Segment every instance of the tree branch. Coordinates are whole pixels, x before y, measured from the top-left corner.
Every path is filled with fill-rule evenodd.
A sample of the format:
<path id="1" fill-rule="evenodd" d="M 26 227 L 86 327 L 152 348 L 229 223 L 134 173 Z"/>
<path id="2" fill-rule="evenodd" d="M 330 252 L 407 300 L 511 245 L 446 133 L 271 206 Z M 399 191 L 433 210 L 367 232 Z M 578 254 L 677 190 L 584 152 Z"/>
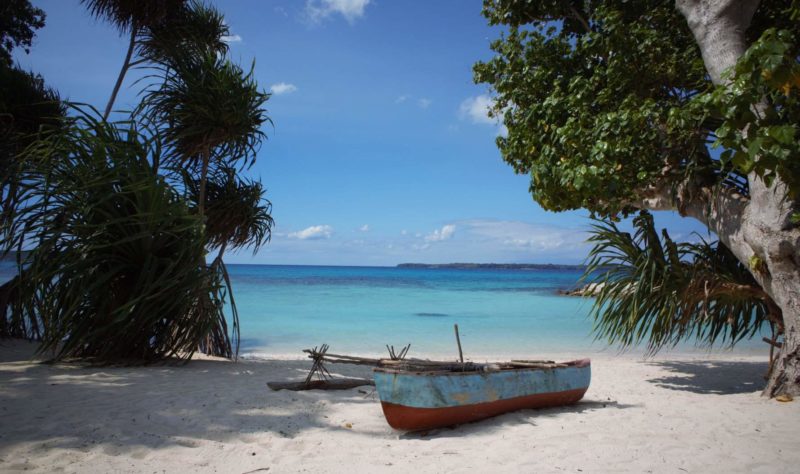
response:
<path id="1" fill-rule="evenodd" d="M 593 31 L 590 26 L 588 22 L 574 7 L 571 3 L 569 7 L 573 17 L 584 27 L 587 33 L 591 33 Z"/>

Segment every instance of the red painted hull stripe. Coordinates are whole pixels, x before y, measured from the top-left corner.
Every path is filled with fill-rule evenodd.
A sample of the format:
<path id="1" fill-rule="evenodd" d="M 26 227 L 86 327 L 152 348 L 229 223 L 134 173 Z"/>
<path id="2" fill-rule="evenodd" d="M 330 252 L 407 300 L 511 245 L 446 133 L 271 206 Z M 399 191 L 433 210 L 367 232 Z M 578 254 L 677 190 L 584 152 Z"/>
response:
<path id="1" fill-rule="evenodd" d="M 399 430 L 413 431 L 454 425 L 484 419 L 504 413 L 522 409 L 541 408 L 572 404 L 578 402 L 584 395 L 588 387 L 584 388 L 559 392 L 538 394 L 468 405 L 437 408 L 423 408 L 411 407 L 385 402 L 381 402 L 384 414 L 390 426 Z"/>

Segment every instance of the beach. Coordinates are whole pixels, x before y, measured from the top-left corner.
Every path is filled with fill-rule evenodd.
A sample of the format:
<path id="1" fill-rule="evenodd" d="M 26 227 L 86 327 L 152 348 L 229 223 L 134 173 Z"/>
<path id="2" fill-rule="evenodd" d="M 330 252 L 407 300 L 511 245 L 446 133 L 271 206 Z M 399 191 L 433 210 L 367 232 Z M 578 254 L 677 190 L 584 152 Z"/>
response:
<path id="1" fill-rule="evenodd" d="M 25 341 L 0 341 L 0 471 L 5 472 L 418 472 L 791 472 L 800 462 L 796 436 L 800 402 L 782 403 L 759 396 L 767 361 L 762 357 L 732 354 L 696 355 L 667 354 L 650 360 L 633 355 L 593 354 L 592 383 L 584 399 L 578 405 L 541 410 L 525 410 L 466 425 L 420 433 L 404 433 L 391 429 L 384 420 L 377 394 L 368 386 L 342 391 L 270 391 L 266 381 L 303 379 L 311 362 L 304 360 L 229 361 L 204 358 L 184 364 L 162 364 L 143 367 L 93 367 L 82 364 L 41 364 L 32 359 L 35 346 Z M 334 375 L 369 376 L 369 368 L 331 365 Z"/>

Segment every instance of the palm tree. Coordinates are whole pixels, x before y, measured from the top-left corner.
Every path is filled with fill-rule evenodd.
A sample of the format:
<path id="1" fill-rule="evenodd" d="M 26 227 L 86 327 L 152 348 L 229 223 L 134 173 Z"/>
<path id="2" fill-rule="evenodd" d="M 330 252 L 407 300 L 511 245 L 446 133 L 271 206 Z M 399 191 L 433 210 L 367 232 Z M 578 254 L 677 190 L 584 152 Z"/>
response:
<path id="1" fill-rule="evenodd" d="M 236 165 L 248 166 L 254 162 L 256 153 L 265 135 L 261 130 L 263 123 L 271 123 L 263 107 L 270 95 L 260 90 L 253 76 L 253 67 L 246 73 L 240 67 L 215 52 L 203 51 L 196 55 L 173 58 L 168 65 L 162 65 L 163 83 L 147 91 L 142 102 L 142 107 L 151 122 L 166 124 L 161 131 L 169 151 L 166 156 L 169 168 L 178 169 L 187 166 L 193 169 L 199 168 L 197 208 L 200 215 L 204 217 L 206 186 L 209 170 L 212 165 Z"/>
<path id="2" fill-rule="evenodd" d="M 207 183 L 207 190 L 204 200 L 207 222 L 204 228 L 205 234 L 206 248 L 210 250 L 217 249 L 217 255 L 209 267 L 212 273 L 220 275 L 225 284 L 225 297 L 230 303 L 231 318 L 233 325 L 233 353 L 224 356 L 238 356 L 239 320 L 238 312 L 231 283 L 223 257 L 226 249 L 237 249 L 249 247 L 255 252 L 265 243 L 270 240 L 272 227 L 274 222 L 271 216 L 271 203 L 263 197 L 264 191 L 260 182 L 238 178 L 235 168 L 223 167 L 211 175 Z M 227 322 L 224 317 L 219 319 L 209 335 L 209 342 L 201 344 L 201 351 L 220 356 L 219 347 L 231 347 L 231 342 L 226 339 L 228 333 Z M 184 171 L 184 185 L 190 201 L 199 209 L 199 181 L 191 177 L 190 172 Z"/>
<path id="3" fill-rule="evenodd" d="M 57 129 L 66 112 L 65 108 L 56 91 L 46 86 L 41 77 L 0 62 L 0 89 L 6 93 L 0 95 L 0 258 L 7 256 L 9 252 L 22 250 L 18 244 L 15 248 L 11 241 L 11 236 L 18 231 L 21 224 L 17 219 L 16 210 L 21 203 L 20 189 L 21 169 L 19 154 L 39 137 Z M 0 337 L 39 338 L 40 328 L 24 318 L 16 317 L 10 307 L 18 298 L 19 282 L 25 272 L 21 269 L 16 276 L 0 285 Z"/>
<path id="4" fill-rule="evenodd" d="M 137 48 L 136 53 L 139 58 L 138 62 L 146 61 L 156 65 L 167 67 L 180 59 L 206 52 L 221 55 L 227 54 L 229 47 L 225 39 L 230 35 L 230 31 L 221 12 L 212 7 L 193 0 L 189 5 L 168 20 L 152 24 L 143 30 L 137 39 Z"/>
<path id="5" fill-rule="evenodd" d="M 193 27 L 192 32 L 207 31 L 207 35 L 199 35 L 202 40 L 176 41 L 171 32 L 151 29 L 152 34 L 142 51 L 156 63 L 161 81 L 146 90 L 139 111 L 151 123 L 158 124 L 166 151 L 164 164 L 167 171 L 192 176 L 184 181 L 203 223 L 206 244 L 219 250 L 218 256 L 208 268 L 223 278 L 231 304 L 234 324 L 234 339 L 238 336 L 237 314 L 231 286 L 222 257 L 229 243 L 237 247 L 255 243 L 256 248 L 268 235 L 272 223 L 268 206 L 261 206 L 261 188 L 250 183 L 238 182 L 233 174 L 223 169 L 252 164 L 265 134 L 260 130 L 263 124 L 270 121 L 263 106 L 270 96 L 259 90 L 251 68 L 249 73 L 226 59 L 221 43 L 213 43 L 215 24 L 222 24 L 221 18 L 211 7 L 197 10 L 195 25 L 205 24 L 207 28 Z M 214 206 L 230 206 L 232 197 L 246 198 L 237 211 L 244 220 L 235 223 L 216 214 L 220 222 L 206 221 L 206 189 L 210 173 L 223 178 L 215 192 L 220 190 L 238 192 L 239 196 L 218 194 Z M 226 319 L 220 318 L 200 348 L 203 352 L 221 355 L 208 349 L 216 347 L 227 333 Z M 203 256 L 199 265 L 207 265 Z M 199 301 L 206 297 L 198 293 Z"/>
<path id="6" fill-rule="evenodd" d="M 233 250 L 248 247 L 255 253 L 264 244 L 270 240 L 274 222 L 271 216 L 271 203 L 263 197 L 264 191 L 260 182 L 239 178 L 234 168 L 224 167 L 212 174 L 207 183 L 204 206 L 207 218 L 206 231 L 207 248 L 218 250 L 216 259 L 221 260 L 227 248 Z M 192 202 L 199 202 L 199 182 L 185 172 L 185 186 Z"/>
<path id="7" fill-rule="evenodd" d="M 36 142 L 24 152 L 23 203 L 17 210 L 19 225 L 10 243 L 38 242 L 24 261 L 28 277 L 18 284 L 19 297 L 12 307 L 13 318 L 37 329 L 42 339 L 41 351 L 53 351 L 56 358 L 75 357 L 115 360 L 150 361 L 170 356 L 189 357 L 203 344 L 214 353 L 232 356 L 227 332 L 219 335 L 219 320 L 224 322 L 225 276 L 217 269 L 198 264 L 205 252 L 205 238 L 200 220 L 177 191 L 153 171 L 150 161 L 161 149 L 158 135 L 139 130 L 134 122 L 109 123 L 97 115 L 76 109 L 60 131 Z"/>
<path id="8" fill-rule="evenodd" d="M 727 341 L 732 345 L 744 338 L 754 336 L 765 324 L 776 325 L 780 333 L 781 312 L 771 299 L 757 284 L 750 273 L 727 248 L 717 242 L 675 243 L 664 229 L 659 237 L 649 213 L 643 212 L 633 220 L 634 235 L 622 231 L 611 221 L 600 221 L 593 225 L 593 232 L 589 240 L 594 246 L 589 255 L 585 279 L 603 283 L 592 308 L 597 336 L 626 348 L 646 341 L 651 355 L 664 347 L 677 345 L 680 341 L 694 338 L 698 343 L 710 346 L 719 341 Z"/>
<path id="9" fill-rule="evenodd" d="M 132 64 L 131 62 L 135 47 L 137 37 L 146 27 L 167 23 L 178 16 L 185 8 L 186 0 L 80 0 L 94 17 L 108 21 L 119 30 L 121 34 L 129 34 L 129 44 L 124 61 L 110 98 L 104 111 L 103 118 L 107 120 L 125 76 Z"/>

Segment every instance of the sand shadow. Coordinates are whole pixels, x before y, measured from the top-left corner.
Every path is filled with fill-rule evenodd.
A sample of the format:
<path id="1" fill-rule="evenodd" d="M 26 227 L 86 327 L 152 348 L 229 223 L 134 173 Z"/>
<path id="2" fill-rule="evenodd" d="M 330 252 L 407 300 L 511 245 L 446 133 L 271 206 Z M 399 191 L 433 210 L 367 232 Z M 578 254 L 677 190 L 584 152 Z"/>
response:
<path id="1" fill-rule="evenodd" d="M 665 369 L 674 374 L 647 380 L 659 387 L 672 390 L 685 391 L 701 394 L 708 394 L 727 395 L 760 392 L 766 385 L 765 375 L 768 369 L 768 362 L 760 362 L 738 361 L 733 362 L 717 361 L 660 361 L 648 363 Z"/>
<path id="2" fill-rule="evenodd" d="M 533 409 L 525 409 L 500 415 L 486 419 L 454 426 L 425 430 L 406 432 L 399 435 L 400 440 L 426 440 L 467 437 L 479 433 L 490 433 L 501 430 L 510 425 L 531 425 L 536 426 L 536 420 L 544 418 L 555 418 L 594 411 L 600 409 L 625 409 L 640 406 L 638 405 L 620 403 L 614 400 L 601 400 L 585 399 L 575 404 L 549 408 Z"/>
<path id="3" fill-rule="evenodd" d="M 102 367 L 65 363 L 47 364 L 31 362 L 32 348 L 16 351 L 5 351 L 0 370 L 0 460 L 7 450 L 20 443 L 38 443 L 43 447 L 87 451 L 98 445 L 108 454 L 141 453 L 145 450 L 175 445 L 193 447 L 203 440 L 222 442 L 262 433 L 271 433 L 276 437 L 293 438 L 308 430 L 323 429 L 332 433 L 345 430 L 352 433 L 341 420 L 330 416 L 330 407 L 336 404 L 361 405 L 380 414 L 380 406 L 365 387 L 333 392 L 316 390 L 299 392 L 269 390 L 265 383 L 270 380 L 303 380 L 310 366 L 310 361 L 268 361 L 253 363 L 201 360 L 183 364 L 158 364 L 142 367 Z M 365 376 L 365 370 L 360 367 L 345 366 L 330 369 L 336 374 L 349 377 Z"/>

